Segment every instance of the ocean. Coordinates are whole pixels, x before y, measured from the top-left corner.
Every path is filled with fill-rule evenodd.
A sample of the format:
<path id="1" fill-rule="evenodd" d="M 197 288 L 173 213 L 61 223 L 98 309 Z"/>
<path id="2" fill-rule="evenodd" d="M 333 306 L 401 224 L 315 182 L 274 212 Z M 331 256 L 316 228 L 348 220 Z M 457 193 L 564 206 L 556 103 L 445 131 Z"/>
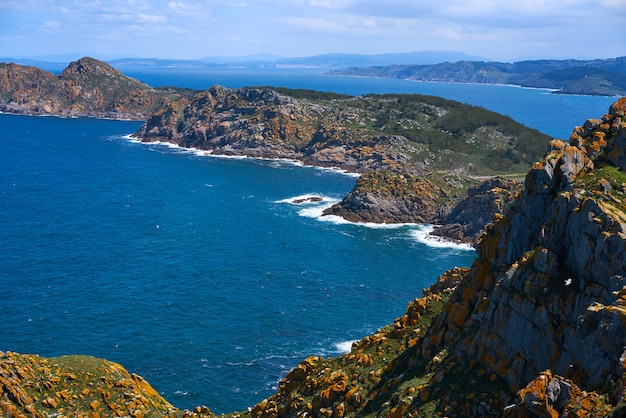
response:
<path id="1" fill-rule="evenodd" d="M 195 151 L 133 141 L 127 136 L 140 128 L 140 122 L 0 115 L 0 281 L 1 350 L 52 356 L 86 354 L 119 362 L 131 372 L 139 374 L 175 406 L 186 409 L 203 403 L 219 414 L 248 408 L 275 392 L 280 378 L 309 355 L 336 356 L 349 349 L 351 341 L 364 337 L 402 315 L 407 305 L 449 267 L 470 265 L 476 253 L 469 248 L 425 239 L 428 225 L 379 226 L 350 224 L 335 218 L 319 217 L 323 208 L 337 201 L 354 186 L 354 176 L 328 169 L 304 167 L 293 162 L 211 157 Z M 392 92 L 433 94 L 498 110 L 555 137 L 566 138 L 574 126 L 605 113 L 613 98 L 581 96 L 558 96 L 544 91 L 502 86 L 482 86 L 326 76 L 296 70 L 252 73 L 243 71 L 219 73 L 158 72 L 130 74 L 153 85 L 176 85 L 202 89 L 216 83 L 232 87 L 247 85 L 277 85 L 355 94 Z M 321 203 L 294 203 L 294 198 L 313 195 L 324 197 Z"/>

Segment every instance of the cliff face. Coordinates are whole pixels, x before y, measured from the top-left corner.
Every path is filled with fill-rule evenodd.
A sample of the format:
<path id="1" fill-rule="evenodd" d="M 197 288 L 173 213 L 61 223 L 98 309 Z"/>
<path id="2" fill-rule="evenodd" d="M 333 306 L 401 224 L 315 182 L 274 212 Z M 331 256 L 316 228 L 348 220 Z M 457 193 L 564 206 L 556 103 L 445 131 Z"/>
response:
<path id="1" fill-rule="evenodd" d="M 603 389 L 610 380 L 621 379 L 626 313 L 623 309 L 622 289 L 626 282 L 626 227 L 624 143 L 626 124 L 623 120 L 626 100 L 622 99 L 614 104 L 602 123 L 574 132 L 569 144 L 555 140 L 545 158 L 534 166 L 527 176 L 524 190 L 512 207 L 489 228 L 478 248 L 478 259 L 474 264 L 471 277 L 451 299 L 451 304 L 435 327 L 450 342 L 459 337 L 451 335 L 458 328 L 474 329 L 471 336 L 455 351 L 455 355 L 478 359 L 506 381 L 516 391 L 545 368 L 573 378 L 585 388 Z M 596 184 L 590 189 L 580 187 L 584 185 Z M 604 144 L 597 150 L 600 136 Z"/>
<path id="2" fill-rule="evenodd" d="M 0 63 L 0 111 L 14 113 L 41 115 L 52 115 L 72 117 L 86 116 L 119 119 L 145 120 L 152 112 L 173 100 L 181 97 L 181 92 L 169 90 L 158 90 L 124 75 L 106 63 L 86 57 L 69 65 L 58 77 L 53 74 L 34 67 Z"/>
<path id="3" fill-rule="evenodd" d="M 379 170 L 363 174 L 357 181 L 354 187 L 340 202 L 325 210 L 323 215 L 337 215 L 354 222 L 395 223 L 427 223 L 439 225 L 431 234 L 462 242 L 475 242 L 487 224 L 491 222 L 494 216 L 502 212 L 507 204 L 511 202 L 522 186 L 517 182 L 503 177 L 496 177 L 476 183 L 471 179 L 452 175 L 426 175 L 418 176 L 402 171 L 383 171 Z"/>

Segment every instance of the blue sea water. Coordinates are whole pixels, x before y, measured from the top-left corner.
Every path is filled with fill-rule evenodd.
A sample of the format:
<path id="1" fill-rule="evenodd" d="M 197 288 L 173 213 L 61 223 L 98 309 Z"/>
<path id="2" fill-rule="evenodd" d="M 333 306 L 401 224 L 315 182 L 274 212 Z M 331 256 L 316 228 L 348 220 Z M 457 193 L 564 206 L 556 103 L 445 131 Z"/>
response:
<path id="1" fill-rule="evenodd" d="M 205 403 L 215 412 L 242 410 L 271 394 L 284 374 L 308 355 L 337 356 L 356 340 L 393 321 L 443 271 L 453 266 L 469 266 L 476 255 L 469 249 L 424 241 L 425 226 L 407 225 L 391 228 L 357 225 L 319 217 L 322 208 L 341 198 L 354 185 L 354 178 L 335 171 L 299 166 L 290 162 L 208 157 L 191 151 L 134 142 L 126 136 L 138 129 L 141 123 L 86 119 L 71 119 L 0 115 L 0 318 L 0 350 L 45 355 L 86 354 L 109 359 L 144 377 L 173 404 L 184 409 Z M 554 136 L 567 136 L 573 125 L 604 113 L 613 99 L 576 96 L 568 97 L 549 95 L 542 91 L 493 86 L 483 95 L 469 85 L 428 85 L 427 94 L 454 95 L 508 109 L 511 114 L 528 115 L 538 129 L 548 132 L 560 117 L 578 112 L 585 114 Z M 396 80 L 353 79 L 307 74 L 245 76 L 230 74 L 232 85 L 275 84 L 363 94 L 366 90 L 396 89 Z M 166 84 L 200 83 L 201 77 L 171 74 L 151 75 Z M 324 196 L 323 203 L 292 203 L 295 197 L 310 195 Z M 544 124 L 540 109 L 553 108 L 552 119 Z M 207 85 L 227 82 L 205 75 Z"/>

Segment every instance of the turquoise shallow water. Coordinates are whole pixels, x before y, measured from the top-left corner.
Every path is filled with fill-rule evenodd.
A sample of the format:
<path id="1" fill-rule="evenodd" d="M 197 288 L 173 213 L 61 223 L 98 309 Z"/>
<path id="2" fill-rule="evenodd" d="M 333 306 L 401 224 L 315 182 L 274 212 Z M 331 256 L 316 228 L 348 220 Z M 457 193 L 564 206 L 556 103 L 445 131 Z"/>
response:
<path id="1" fill-rule="evenodd" d="M 401 316 L 407 304 L 447 268 L 471 263 L 475 252 L 463 248 L 439 246 L 422 241 L 424 227 L 374 228 L 318 219 L 321 208 L 341 198 L 354 185 L 354 178 L 335 172 L 280 162 L 207 157 L 167 147 L 134 143 L 124 136 L 137 130 L 141 123 L 78 119 L 40 118 L 0 114 L 0 284 L 0 349 L 42 355 L 89 354 L 118 362 L 142 376 L 179 408 L 205 404 L 217 413 L 245 409 L 272 393 L 282 375 L 308 355 L 337 355 L 354 341 Z M 603 114 L 609 104 L 597 108 L 596 98 L 572 98 L 572 109 L 584 108 L 588 117 Z M 293 204 L 292 198 L 309 194 L 325 196 L 323 204 Z M 522 107 L 523 100 L 506 98 L 510 88 L 502 88 L 501 106 Z M 532 100 L 554 100 L 537 91 L 516 90 L 536 94 Z"/>

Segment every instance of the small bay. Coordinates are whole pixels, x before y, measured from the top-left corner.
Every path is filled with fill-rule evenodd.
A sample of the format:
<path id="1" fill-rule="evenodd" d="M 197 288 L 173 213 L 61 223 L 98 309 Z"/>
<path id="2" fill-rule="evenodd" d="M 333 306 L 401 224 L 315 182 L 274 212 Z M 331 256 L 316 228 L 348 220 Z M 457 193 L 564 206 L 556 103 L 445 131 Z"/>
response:
<path id="1" fill-rule="evenodd" d="M 400 317 L 406 306 L 450 266 L 469 266 L 476 254 L 466 248 L 424 242 L 422 226 L 376 227 L 319 220 L 321 208 L 341 198 L 354 185 L 354 177 L 330 170 L 304 167 L 289 162 L 209 157 L 174 148 L 133 142 L 126 136 L 141 127 L 138 122 L 0 115 L 0 258 L 0 314 L 3 320 L 0 350 L 44 355 L 87 354 L 119 362 L 132 372 L 140 374 L 177 407 L 188 408 L 204 403 L 217 413 L 246 409 L 272 393 L 283 374 L 309 355 L 338 356 L 353 341 Z M 397 92 L 439 95 L 497 110 L 556 137 L 567 137 L 573 126 L 605 113 L 613 98 L 554 95 L 544 91 L 502 86 L 473 86 L 327 76 L 311 72 L 234 72 L 219 74 L 171 73 L 130 74 L 152 84 L 205 88 L 215 83 L 233 87 L 248 85 L 280 85 L 355 94 Z M 294 203 L 294 198 L 310 195 L 321 196 L 325 201 Z"/>

